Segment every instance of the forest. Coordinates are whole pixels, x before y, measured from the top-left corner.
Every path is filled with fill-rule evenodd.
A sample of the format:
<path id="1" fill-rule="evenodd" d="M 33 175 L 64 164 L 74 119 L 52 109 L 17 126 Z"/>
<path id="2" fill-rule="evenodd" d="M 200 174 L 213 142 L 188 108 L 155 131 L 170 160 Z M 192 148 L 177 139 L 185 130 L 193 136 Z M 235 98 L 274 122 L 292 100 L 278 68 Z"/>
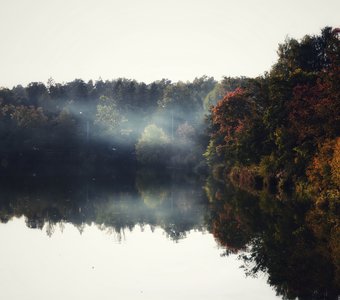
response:
<path id="1" fill-rule="evenodd" d="M 11 89 L 4 88 L 0 89 L 1 170 L 3 174 L 15 173 L 39 173 L 31 169 L 39 167 L 40 174 L 48 174 L 61 168 L 61 164 L 70 171 L 96 172 L 94 166 L 103 173 L 122 166 L 126 169 L 134 169 L 137 164 L 152 167 L 183 167 L 197 170 L 204 164 L 202 154 L 205 149 L 207 135 L 204 129 L 204 117 L 208 106 L 204 100 L 217 83 L 213 78 L 204 76 L 193 81 L 172 83 L 165 79 L 147 84 L 123 78 L 105 82 L 101 80 L 85 82 L 79 79 L 64 84 L 56 83 L 50 78 L 47 85 L 37 82 L 30 83 L 27 87 L 16 86 Z"/>
<path id="2" fill-rule="evenodd" d="M 27 215 L 27 226 L 42 228 L 45 221 L 53 225 L 61 221 L 71 221 L 81 227 L 86 221 L 113 228 L 118 232 L 123 228 L 131 228 L 137 224 L 159 225 L 176 241 L 189 230 L 206 228 L 225 250 L 225 254 L 241 253 L 248 273 L 254 275 L 265 270 L 269 275 L 269 283 L 275 286 L 278 293 L 289 299 L 337 299 L 340 291 L 340 29 L 325 27 L 319 35 L 306 35 L 301 39 L 287 38 L 278 48 L 278 61 L 263 75 L 255 78 L 241 77 L 224 77 L 220 82 L 209 76 L 198 77 L 190 82 L 174 82 L 164 79 L 147 84 L 124 78 L 84 82 L 80 79 L 65 83 L 57 83 L 51 78 L 47 83 L 33 82 L 24 87 L 0 88 L 0 179 L 3 186 L 17 186 L 17 177 L 26 177 L 16 194 L 14 205 L 2 200 L 0 208 L 1 221 L 6 222 L 13 216 Z M 93 189 L 99 177 L 107 181 L 115 180 L 119 191 L 112 205 L 108 191 L 102 198 L 108 202 L 85 201 L 91 193 L 95 196 L 101 188 Z M 48 179 L 67 175 L 58 190 L 65 192 L 50 203 L 51 186 Z M 120 211 L 136 211 L 136 215 L 128 214 L 130 219 L 114 220 L 107 206 Z M 143 204 L 120 200 L 127 191 L 125 187 L 133 194 L 130 198 L 142 199 Z M 164 215 L 161 207 L 170 203 L 176 206 L 171 215 Z M 195 185 L 203 185 L 205 197 L 194 194 Z M 68 177 L 70 182 L 79 180 L 75 193 L 70 192 Z M 172 180 L 183 183 L 183 187 L 175 190 Z M 39 184 L 38 180 L 47 180 L 46 192 Z M 176 180 L 178 173 L 189 176 L 184 180 Z M 177 192 L 178 207 L 170 201 Z M 12 192 L 2 189 L 2 199 Z M 27 198 L 33 206 L 27 211 Z M 60 202 L 64 198 L 73 200 L 66 203 Z M 35 191 L 31 191 L 29 186 L 37 186 Z M 281 255 L 282 249 L 287 249 L 286 255 Z M 324 278 L 317 276 L 326 270 Z M 90 206 L 89 213 L 81 214 Z M 90 192 L 81 189 L 90 186 Z"/>
<path id="3" fill-rule="evenodd" d="M 210 141 L 205 155 L 209 164 L 217 174 L 221 172 L 236 184 L 250 189 L 264 186 L 281 192 L 293 188 L 298 191 L 306 190 L 306 184 L 310 183 L 317 191 L 322 191 L 325 186 L 331 187 L 339 184 L 339 137 L 340 87 L 339 83 L 340 57 L 339 29 L 324 28 L 320 36 L 306 36 L 300 41 L 290 39 L 280 46 L 278 52 L 279 60 L 265 76 L 253 79 L 245 79 L 242 85 L 226 95 L 211 109 L 210 122 Z"/>

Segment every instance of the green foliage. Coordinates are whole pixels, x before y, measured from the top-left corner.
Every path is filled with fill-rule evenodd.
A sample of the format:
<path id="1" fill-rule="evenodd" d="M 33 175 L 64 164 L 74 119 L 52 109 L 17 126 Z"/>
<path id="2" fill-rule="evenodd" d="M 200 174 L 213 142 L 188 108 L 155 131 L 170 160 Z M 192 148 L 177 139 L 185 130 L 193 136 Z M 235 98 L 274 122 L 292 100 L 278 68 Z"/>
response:
<path id="1" fill-rule="evenodd" d="M 208 93 L 204 99 L 204 108 L 207 112 L 210 108 L 210 107 L 216 105 L 219 99 L 221 99 L 225 93 L 225 92 L 221 83 L 216 83 L 213 89 Z"/>
<path id="2" fill-rule="evenodd" d="M 218 161 L 222 161 L 223 160 L 219 159 L 219 155 L 217 153 L 217 147 L 214 139 L 210 139 L 208 146 L 204 154 L 203 154 L 207 162 L 208 166 L 213 167 Z"/>
<path id="3" fill-rule="evenodd" d="M 170 140 L 169 138 L 162 129 L 158 127 L 154 124 L 149 124 L 144 130 L 141 136 L 136 145 L 136 151 L 137 159 L 141 164 L 154 165 L 158 164 L 162 165 L 166 164 L 168 154 L 170 150 Z"/>
<path id="4" fill-rule="evenodd" d="M 95 123 L 102 125 L 109 133 L 114 133 L 117 131 L 122 120 L 122 117 L 120 113 L 114 100 L 107 98 L 109 97 L 101 96 L 100 99 L 100 104 L 97 105 L 97 110 Z"/>
<path id="5" fill-rule="evenodd" d="M 162 129 L 158 127 L 154 124 L 151 124 L 146 127 L 145 128 L 143 133 L 140 139 L 139 140 L 140 143 L 155 144 L 153 145 L 160 144 L 168 144 L 170 141 L 169 137 L 168 137 Z"/>
<path id="6" fill-rule="evenodd" d="M 26 160 L 31 162 L 57 160 L 69 158 L 75 160 L 91 162 L 101 160 L 108 166 L 109 161 L 115 164 L 136 164 L 136 145 L 146 126 L 152 122 L 165 133 L 159 136 L 161 143 L 153 143 L 149 140 L 140 140 L 144 148 L 150 147 L 150 152 L 157 153 L 157 159 L 144 160 L 154 164 L 156 160 L 178 167 L 203 170 L 205 165 L 202 155 L 206 146 L 207 138 L 204 132 L 204 117 L 203 100 L 217 82 L 212 78 L 205 76 L 192 80 L 192 82 L 174 82 L 164 79 L 147 84 L 124 78 L 108 81 L 101 80 L 85 82 L 80 79 L 65 83 L 56 83 L 51 77 L 46 84 L 34 82 L 25 87 L 18 85 L 11 89 L 0 88 L 0 133 L 2 154 L 0 159 L 6 161 L 19 161 Z M 163 147 L 169 142 L 164 137 L 172 136 L 175 146 Z M 11 167 L 13 163 L 4 164 Z"/>
<path id="7" fill-rule="evenodd" d="M 199 78 L 195 78 L 193 82 L 178 82 L 174 84 L 169 85 L 164 89 L 164 93 L 162 97 L 158 102 L 158 106 L 160 111 L 170 112 L 168 114 L 164 114 L 164 116 L 169 115 L 174 112 L 176 112 L 176 117 L 175 121 L 177 125 L 186 121 L 191 121 L 198 122 L 202 118 L 204 111 L 204 100 L 214 87 L 216 84 L 215 80 L 211 77 L 204 76 Z"/>
<path id="8" fill-rule="evenodd" d="M 16 107 L 12 106 L 5 106 L 2 111 L 4 113 L 10 116 L 10 117 L 17 125 L 17 126 L 25 128 L 34 127 L 32 128 L 40 127 L 46 124 L 47 120 L 47 117 L 45 116 L 43 111 L 41 107 L 37 108 L 36 108 L 32 106 L 27 107 L 22 105 Z"/>

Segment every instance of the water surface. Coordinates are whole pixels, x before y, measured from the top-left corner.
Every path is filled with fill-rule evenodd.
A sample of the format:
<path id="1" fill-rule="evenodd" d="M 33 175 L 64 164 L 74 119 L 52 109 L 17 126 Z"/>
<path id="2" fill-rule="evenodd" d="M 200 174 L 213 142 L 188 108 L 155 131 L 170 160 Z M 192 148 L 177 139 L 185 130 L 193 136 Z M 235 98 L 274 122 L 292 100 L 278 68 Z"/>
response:
<path id="1" fill-rule="evenodd" d="M 152 231 L 148 225 L 144 230 L 137 226 L 132 231 L 126 230 L 123 238 L 118 240 L 116 235 L 93 224 L 83 228 L 81 233 L 74 225 L 67 223 L 57 227 L 51 236 L 46 235 L 47 225 L 41 230 L 27 228 L 23 216 L 0 226 L 0 233 L 2 244 L 0 251 L 1 257 L 0 282 L 1 292 L 5 299 L 170 299 L 248 299 L 276 299 L 273 289 L 266 284 L 266 278 L 246 278 L 237 256 L 221 257 L 222 250 L 218 248 L 212 235 L 198 231 L 190 231 L 185 239 L 175 242 L 167 237 L 164 231 L 157 227 Z"/>
<path id="2" fill-rule="evenodd" d="M 273 197 L 252 195 L 235 189 L 220 182 L 205 181 L 195 177 L 180 175 L 140 172 L 128 177 L 41 177 L 37 176 L 2 179 L 0 193 L 0 235 L 1 239 L 0 256 L 0 288 L 4 299 L 186 299 L 320 299 L 335 300 L 339 296 L 337 271 L 338 265 L 323 240 L 318 240 L 312 233 L 307 222 L 308 205 L 294 201 L 279 202 Z"/>

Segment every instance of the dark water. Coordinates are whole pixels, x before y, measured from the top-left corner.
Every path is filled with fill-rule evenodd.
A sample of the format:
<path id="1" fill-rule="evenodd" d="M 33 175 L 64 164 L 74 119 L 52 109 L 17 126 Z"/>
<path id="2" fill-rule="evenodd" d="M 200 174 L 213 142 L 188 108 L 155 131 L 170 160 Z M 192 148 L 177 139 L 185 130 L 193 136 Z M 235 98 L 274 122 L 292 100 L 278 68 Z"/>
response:
<path id="1" fill-rule="evenodd" d="M 322 242 L 316 240 L 304 222 L 308 204 L 276 203 L 265 197 L 260 198 L 238 191 L 219 183 L 180 174 L 162 174 L 144 171 L 124 176 L 99 177 L 95 176 L 50 177 L 33 174 L 29 177 L 2 178 L 0 192 L 0 234 L 1 238 L 0 257 L 0 286 L 3 299 L 225 299 L 327 299 L 337 299 L 338 293 L 337 276 L 337 265 Z"/>

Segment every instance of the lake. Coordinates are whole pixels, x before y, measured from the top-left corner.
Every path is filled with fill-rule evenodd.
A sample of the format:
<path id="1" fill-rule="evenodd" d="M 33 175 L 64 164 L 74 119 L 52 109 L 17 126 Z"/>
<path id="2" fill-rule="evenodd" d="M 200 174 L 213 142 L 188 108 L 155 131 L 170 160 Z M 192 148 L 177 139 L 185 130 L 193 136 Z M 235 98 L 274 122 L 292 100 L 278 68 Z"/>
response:
<path id="1" fill-rule="evenodd" d="M 253 197 L 235 192 L 227 191 L 224 199 L 210 199 L 208 189 L 220 187 L 220 182 L 209 186 L 200 179 L 187 176 L 172 176 L 147 173 L 137 173 L 134 178 L 118 178 L 104 179 L 95 177 L 77 178 L 41 178 L 35 176 L 2 182 L 0 214 L 1 218 L 0 231 L 1 241 L 0 288 L 4 299 L 206 299 L 281 299 L 298 295 L 302 300 L 308 291 L 318 299 L 336 299 L 337 289 L 331 285 L 325 286 L 322 279 L 330 280 L 327 271 L 319 273 L 324 267 L 329 268 L 333 264 L 322 260 L 321 266 L 308 269 L 309 263 L 305 263 L 304 272 L 319 276 L 320 286 L 315 285 L 310 276 L 306 274 L 306 280 L 311 282 L 312 287 L 299 278 L 301 271 L 298 266 L 291 268 L 302 256 L 314 262 L 320 257 L 311 248 L 309 258 L 303 253 L 292 254 L 301 246 L 302 240 L 283 242 L 284 237 L 277 237 L 281 246 L 285 243 L 287 249 L 281 248 L 279 252 L 275 240 L 268 242 L 268 238 L 273 236 Z M 295 232 L 299 216 L 295 215 L 293 224 L 291 218 L 273 224 L 285 229 L 276 229 L 275 234 L 284 236 L 291 232 Z M 264 265 L 258 262 L 258 257 L 270 257 Z M 289 207 L 281 207 L 282 215 L 289 214 Z M 282 254 L 294 261 L 291 265 L 282 258 Z M 232 203 L 236 198 L 243 206 L 235 207 Z M 278 278 L 275 268 L 281 268 L 282 278 Z M 292 281 L 305 286 L 297 290 Z M 289 272 L 283 269 L 283 265 L 287 266 Z M 268 250 L 270 244 L 273 248 Z"/>

